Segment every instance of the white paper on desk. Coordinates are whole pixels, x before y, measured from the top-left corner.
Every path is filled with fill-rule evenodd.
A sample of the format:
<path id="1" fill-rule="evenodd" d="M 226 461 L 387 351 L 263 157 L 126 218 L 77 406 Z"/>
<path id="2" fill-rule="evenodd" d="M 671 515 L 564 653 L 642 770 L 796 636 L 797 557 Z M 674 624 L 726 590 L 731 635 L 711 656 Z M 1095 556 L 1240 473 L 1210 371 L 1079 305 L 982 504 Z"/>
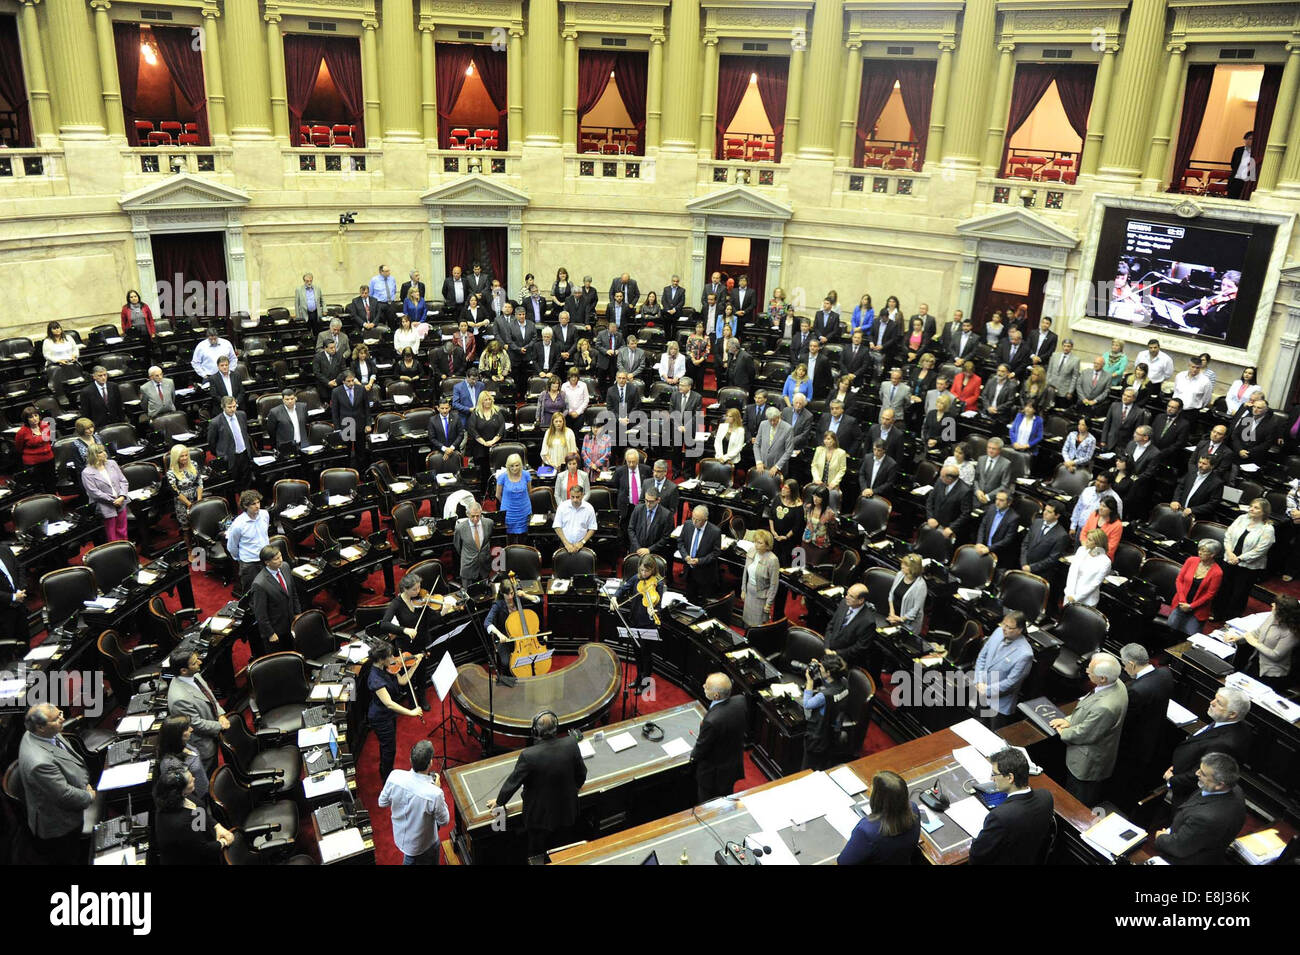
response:
<path id="1" fill-rule="evenodd" d="M 453 484 L 458 480 L 456 474 L 444 473 L 437 474 L 435 479 L 440 486 L 447 486 Z"/>
<path id="2" fill-rule="evenodd" d="M 969 743 L 984 757 L 990 757 L 1006 747 L 1005 741 L 974 718 L 969 718 L 952 726 L 951 729 L 964 740 Z"/>
<path id="3" fill-rule="evenodd" d="M 209 629 L 214 632 L 221 632 L 229 628 L 231 622 L 230 618 L 221 616 L 212 616 L 207 622 Z"/>
<path id="4" fill-rule="evenodd" d="M 952 755 L 977 783 L 990 782 L 992 778 L 992 772 L 989 760 L 982 756 L 974 746 L 967 746 L 955 749 Z"/>
<path id="5" fill-rule="evenodd" d="M 1172 699 L 1168 702 L 1166 715 L 1168 720 L 1176 726 L 1183 726 L 1196 721 L 1197 717 L 1193 712 Z"/>
<path id="6" fill-rule="evenodd" d="M 110 850 L 94 857 L 93 866 L 110 866 L 133 865 L 137 864 L 134 846 L 128 845 L 126 847 Z"/>
<path id="7" fill-rule="evenodd" d="M 38 661 L 50 659 L 59 651 L 59 643 L 53 642 L 32 648 L 24 657 L 24 661 Z"/>
<path id="8" fill-rule="evenodd" d="M 847 766 L 841 766 L 829 772 L 830 777 L 846 794 L 853 796 L 867 789 L 867 784 L 861 780 L 854 771 Z"/>
<path id="9" fill-rule="evenodd" d="M 27 688 L 27 681 L 23 678 L 10 679 L 0 680 L 0 700 L 15 700 L 23 696 Z"/>
<path id="10" fill-rule="evenodd" d="M 698 487 L 700 482 L 698 478 L 693 478 L 679 484 L 679 489 L 689 491 L 694 490 Z"/>
<path id="11" fill-rule="evenodd" d="M 314 454 L 324 450 L 324 444 L 311 444 L 303 447 L 302 449 L 304 453 Z"/>
<path id="12" fill-rule="evenodd" d="M 326 864 L 347 856 L 359 853 L 365 850 L 365 844 L 360 830 L 356 828 L 351 828 L 335 832 L 321 838 L 318 842 L 322 863 Z"/>
<path id="13" fill-rule="evenodd" d="M 276 461 L 276 456 L 273 454 L 269 455 L 260 455 L 253 457 L 253 463 L 260 467 L 269 465 Z"/>
<path id="14" fill-rule="evenodd" d="M 1128 582 L 1128 578 L 1120 575 L 1107 575 L 1104 579 L 1106 582 L 1118 587 L 1118 586 L 1122 586 Z"/>
<path id="15" fill-rule="evenodd" d="M 971 796 L 951 804 L 945 814 L 973 837 L 980 833 L 987 811 L 978 798 Z"/>
<path id="16" fill-rule="evenodd" d="M 89 609 L 95 609 L 108 611 L 114 609 L 120 601 L 116 598 L 103 596 L 90 600 L 84 601 L 84 606 Z"/>
<path id="17" fill-rule="evenodd" d="M 740 548 L 747 555 L 755 550 L 755 545 L 753 541 L 741 539 L 735 541 L 736 546 Z"/>
<path id="18" fill-rule="evenodd" d="M 665 609 L 670 608 L 678 603 L 687 603 L 684 594 L 671 590 L 666 590 L 660 601 Z"/>
<path id="19" fill-rule="evenodd" d="M 956 591 L 957 595 L 963 600 L 968 602 L 972 602 L 979 599 L 983 592 L 977 588 L 958 587 Z"/>
<path id="20" fill-rule="evenodd" d="M 1106 855 L 1113 857 L 1117 857 L 1146 839 L 1147 832 L 1118 813 L 1113 812 L 1080 835 L 1083 840 Z M 1133 833 L 1126 838 L 1125 833 Z"/>
<path id="21" fill-rule="evenodd" d="M 341 683 L 326 683 L 322 684 L 318 684 L 311 689 L 310 700 L 331 700 L 336 699 L 342 696 L 345 690 L 345 685 Z"/>
<path id="22" fill-rule="evenodd" d="M 860 818 L 851 806 L 837 808 L 826 813 L 824 819 L 847 841 L 860 820 Z"/>
<path id="23" fill-rule="evenodd" d="M 1248 462 L 1239 465 L 1240 470 L 1249 473 L 1254 473 L 1260 471 L 1260 466 L 1257 464 Z"/>
<path id="24" fill-rule="evenodd" d="M 364 556 L 364 552 L 358 546 L 350 546 L 343 548 L 340 552 L 340 556 L 347 560 L 354 560 Z"/>
<path id="25" fill-rule="evenodd" d="M 185 442 L 198 436 L 195 433 L 185 432 L 179 432 L 172 435 L 172 440 L 180 442 Z"/>
<path id="26" fill-rule="evenodd" d="M 960 416 L 964 418 L 973 418 L 977 416 L 977 412 L 973 410 L 968 410 L 961 412 Z"/>
<path id="27" fill-rule="evenodd" d="M 617 753 L 632 747 L 636 745 L 636 740 L 630 733 L 624 732 L 612 737 L 607 737 L 606 741 L 612 750 Z"/>
<path id="28" fill-rule="evenodd" d="M 368 655 L 369 649 L 366 644 L 357 642 L 347 645 L 339 650 L 338 655 L 350 663 L 359 663 L 365 660 Z"/>
<path id="29" fill-rule="evenodd" d="M 147 783 L 151 764 L 149 760 L 123 764 L 105 769 L 101 775 L 97 790 L 109 790 L 129 787 Z"/>
<path id="30" fill-rule="evenodd" d="M 662 744 L 662 748 L 667 756 L 674 758 L 691 752 L 692 746 L 682 738 L 679 737 Z"/>
<path id="31" fill-rule="evenodd" d="M 339 506 L 344 506 L 350 502 L 350 498 L 346 495 L 329 495 L 327 498 L 328 505 L 332 507 Z"/>
<path id="32" fill-rule="evenodd" d="M 313 727 L 299 729 L 297 736 L 297 744 L 301 750 L 316 746 L 325 745 L 337 739 L 337 729 L 333 723 L 326 723 Z"/>
<path id="33" fill-rule="evenodd" d="M 412 487 L 409 483 L 400 481 L 392 483 L 389 487 L 389 492 L 396 494 L 401 494 L 406 492 Z"/>
<path id="34" fill-rule="evenodd" d="M 1261 627 L 1270 615 L 1272 611 L 1264 611 L 1227 620 L 1225 626 L 1243 632 L 1253 631 Z"/>
<path id="35" fill-rule="evenodd" d="M 770 685 L 769 689 L 772 695 L 776 697 L 785 696 L 795 700 L 801 700 L 802 696 L 802 689 L 797 683 L 778 683 Z"/>
<path id="36" fill-rule="evenodd" d="M 1189 637 L 1189 641 L 1193 646 L 1206 651 L 1226 660 L 1232 657 L 1236 652 L 1236 646 L 1228 644 L 1202 634 L 1195 634 Z"/>
<path id="37" fill-rule="evenodd" d="M 147 732 L 152 726 L 156 718 L 153 714 L 144 714 L 124 717 L 115 728 L 116 733 L 122 735 L 132 735 Z"/>
<path id="38" fill-rule="evenodd" d="M 347 782 L 344 772 L 340 769 L 335 769 L 327 773 L 304 777 L 303 782 L 304 794 L 308 799 L 334 792 L 347 791 Z"/>
<path id="39" fill-rule="evenodd" d="M 758 851 L 769 848 L 769 852 L 756 856 L 761 866 L 799 866 L 798 860 L 780 836 L 774 832 L 759 832 L 746 837 L 745 842 L 746 847 L 752 850 Z"/>
<path id="40" fill-rule="evenodd" d="M 131 500 L 139 501 L 147 498 L 153 494 L 152 488 L 138 488 L 140 489 L 128 490 L 127 497 Z"/>
<path id="41" fill-rule="evenodd" d="M 911 491 L 912 494 L 920 496 L 926 495 L 933 489 L 933 485 L 923 485 L 915 488 Z"/>
<path id="42" fill-rule="evenodd" d="M 595 750 L 593 745 L 588 739 L 584 739 L 578 742 L 580 754 L 583 759 L 589 759 L 595 757 Z"/>
<path id="43" fill-rule="evenodd" d="M 309 512 L 309 507 L 305 504 L 298 504 L 285 509 L 281 512 L 281 516 L 291 520 L 295 520 Z"/>
<path id="44" fill-rule="evenodd" d="M 832 586 L 819 591 L 819 595 L 826 598 L 834 598 L 842 596 L 845 592 L 843 586 Z"/>
<path id="45" fill-rule="evenodd" d="M 762 831 L 779 831 L 793 824 L 800 825 L 822 816 L 829 816 L 838 810 L 851 807 L 853 800 L 823 772 L 817 772 L 746 797 L 743 804 Z"/>
<path id="46" fill-rule="evenodd" d="M 387 442 L 390 436 L 386 433 L 372 433 L 369 437 L 370 443 L 380 443 Z"/>
<path id="47" fill-rule="evenodd" d="M 154 571 L 144 570 L 140 570 L 137 574 L 136 578 L 138 583 L 145 586 L 151 585 L 158 579 L 160 575 Z"/>

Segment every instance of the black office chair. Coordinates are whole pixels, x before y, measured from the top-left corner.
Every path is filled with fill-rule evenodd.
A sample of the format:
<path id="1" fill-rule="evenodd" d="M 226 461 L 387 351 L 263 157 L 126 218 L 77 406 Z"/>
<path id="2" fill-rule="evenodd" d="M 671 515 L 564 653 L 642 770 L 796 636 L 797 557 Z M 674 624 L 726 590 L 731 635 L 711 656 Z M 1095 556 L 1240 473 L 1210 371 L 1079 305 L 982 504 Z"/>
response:
<path id="1" fill-rule="evenodd" d="M 1197 542 L 1205 540 L 1215 540 L 1220 546 L 1220 553 L 1222 553 L 1228 527 L 1222 523 L 1210 521 L 1198 521 L 1194 522 L 1188 536 Z"/>
<path id="2" fill-rule="evenodd" d="M 488 460 L 489 469 L 493 474 L 505 467 L 507 459 L 513 454 L 518 454 L 523 461 L 527 463 L 528 457 L 527 449 L 522 443 L 504 441 L 490 449 Z"/>
<path id="3" fill-rule="evenodd" d="M 868 599 L 876 614 L 882 619 L 889 613 L 889 593 L 892 587 L 896 572 L 892 569 L 881 567 L 871 567 L 863 576 L 863 581 L 868 591 Z"/>
<path id="4" fill-rule="evenodd" d="M 854 574 L 860 564 L 860 557 L 857 551 L 850 549 L 845 549 L 839 562 L 835 567 L 831 575 L 832 584 L 846 588 L 852 584 Z"/>
<path id="5" fill-rule="evenodd" d="M 141 628 L 142 638 L 163 648 L 166 653 L 170 653 L 190 630 L 197 630 L 200 611 L 196 608 L 180 608 L 174 611 L 167 609 L 162 596 L 150 598 L 144 610 L 137 618 Z M 189 624 L 184 623 L 188 618 Z"/>
<path id="6" fill-rule="evenodd" d="M 779 496 L 780 485 L 778 480 L 768 471 L 759 472 L 751 469 L 746 476 L 745 486 L 758 489 L 768 500 L 777 500 Z"/>
<path id="7" fill-rule="evenodd" d="M 1092 474 L 1080 466 L 1072 472 L 1065 464 L 1061 464 L 1057 468 L 1054 476 L 1048 486 L 1054 490 L 1072 497 L 1077 497 L 1091 481 Z"/>
<path id="8" fill-rule="evenodd" d="M 226 550 L 221 526 L 230 516 L 226 501 L 219 497 L 210 497 L 195 503 L 189 512 L 191 534 L 194 541 L 203 549 L 202 553 L 208 565 L 207 570 L 216 572 L 224 584 L 229 584 L 233 578 L 235 561 Z"/>
<path id="9" fill-rule="evenodd" d="M 779 652 L 785 645 L 790 626 L 789 619 L 783 616 L 778 619 L 767 623 L 748 627 L 745 632 L 746 642 L 757 652 L 766 658 Z"/>
<path id="10" fill-rule="evenodd" d="M 847 735 L 842 741 L 842 749 L 839 755 L 846 760 L 856 759 L 862 752 L 875 704 L 876 690 L 875 682 L 867 671 L 857 666 L 848 671 L 848 696 L 842 711 L 841 731 Z"/>
<path id="11" fill-rule="evenodd" d="M 134 578 L 140 568 L 138 553 L 134 544 L 128 541 L 117 540 L 95 547 L 83 554 L 82 563 L 94 572 L 96 582 L 106 593 L 129 578 Z"/>
<path id="12" fill-rule="evenodd" d="M 540 579 L 542 563 L 540 552 L 535 548 L 528 545 L 510 544 L 505 547 L 505 568 L 507 572 L 513 571 L 518 579 L 523 581 Z"/>
<path id="13" fill-rule="evenodd" d="M 1117 547 L 1112 566 L 1114 573 L 1130 579 L 1138 578 L 1141 574 L 1144 563 L 1147 559 L 1144 551 L 1135 545 L 1122 540 Z"/>
<path id="14" fill-rule="evenodd" d="M 1104 643 L 1108 629 L 1108 620 L 1102 612 L 1093 607 L 1077 603 L 1065 604 L 1053 633 L 1063 642 L 1052 664 L 1053 673 L 1072 683 L 1078 683 L 1085 677 L 1088 662 Z"/>
<path id="15" fill-rule="evenodd" d="M 1149 557 L 1142 566 L 1142 578 L 1151 584 L 1159 597 L 1164 604 L 1171 604 L 1177 587 L 1177 577 L 1182 567 L 1177 563 L 1161 557 Z"/>
<path id="16" fill-rule="evenodd" d="M 913 476 L 916 487 L 932 486 L 937 482 L 940 471 L 940 466 L 933 461 L 927 459 L 920 461 L 917 465 Z"/>
<path id="17" fill-rule="evenodd" d="M 961 632 L 947 642 L 947 658 L 952 665 L 961 669 L 967 669 L 974 666 L 985 640 L 983 629 L 977 620 L 967 620 Z M 933 641 L 938 642 L 936 631 L 931 631 L 926 635 Z"/>
<path id="18" fill-rule="evenodd" d="M 949 568 L 953 575 L 957 577 L 963 587 L 983 590 L 991 584 L 998 559 L 992 552 L 982 556 L 972 544 L 964 544 L 957 548 Z"/>
<path id="19" fill-rule="evenodd" d="M 294 800 L 265 801 L 273 790 L 273 781 L 262 778 L 246 784 L 239 780 L 230 766 L 223 765 L 211 777 L 209 792 L 214 811 L 219 821 L 229 829 L 236 831 L 237 841 L 242 837 L 254 853 L 266 858 L 286 855 L 291 851 L 298 834 L 298 808 Z"/>
<path id="20" fill-rule="evenodd" d="M 245 785 L 265 781 L 267 793 L 287 792 L 296 789 L 302 774 L 303 760 L 296 742 L 290 745 L 262 745 L 262 739 L 250 733 L 242 719 L 232 719 L 228 728 L 220 732 L 219 741 L 225 765 L 231 768 L 239 781 Z M 272 731 L 260 735 L 266 739 L 279 739 L 279 733 Z"/>
<path id="21" fill-rule="evenodd" d="M 730 627 L 734 621 L 736 596 L 734 591 L 730 591 L 702 604 L 702 608 L 706 616 L 717 620 L 725 626 Z"/>
<path id="22" fill-rule="evenodd" d="M 527 403 L 519 408 L 516 413 L 516 423 L 519 427 L 538 424 L 538 409 L 536 403 Z"/>
<path id="23" fill-rule="evenodd" d="M 447 592 L 443 571 L 443 567 L 440 561 L 436 559 L 425 559 L 408 567 L 405 573 L 418 575 L 422 582 L 422 587 L 432 593 L 441 594 Z"/>
<path id="24" fill-rule="evenodd" d="M 858 524 L 869 538 L 879 537 L 885 533 L 892 511 L 892 505 L 890 501 L 882 497 L 859 497 L 852 514 L 852 520 Z"/>
<path id="25" fill-rule="evenodd" d="M 803 627 L 789 627 L 782 651 L 764 658 L 774 667 L 783 674 L 783 682 L 803 682 L 802 675 L 808 663 L 814 659 L 821 659 L 825 651 L 825 643 L 823 637 L 814 631 Z"/>
<path id="26" fill-rule="evenodd" d="M 591 504 L 596 512 L 613 510 L 615 505 L 610 489 L 606 487 L 595 486 L 590 488 L 585 498 L 586 502 Z"/>
<path id="27" fill-rule="evenodd" d="M 324 614 L 321 610 L 313 608 L 298 614 L 291 623 L 291 634 L 293 642 L 293 649 L 304 657 L 309 667 L 318 668 L 338 661 L 338 650 L 341 642 L 330 630 Z"/>
<path id="28" fill-rule="evenodd" d="M 19 500 L 13 507 L 12 518 L 16 532 L 25 533 L 35 526 L 45 521 L 62 521 L 65 515 L 61 499 L 54 494 L 37 494 Z"/>
<path id="29" fill-rule="evenodd" d="M 1166 504 L 1157 504 L 1152 510 L 1147 524 L 1150 531 L 1164 539 L 1170 539 L 1180 541 L 1188 537 L 1192 526 L 1193 516 L 1190 511 L 1184 510 L 1174 511 Z"/>
<path id="30" fill-rule="evenodd" d="M 144 684 L 160 679 L 162 672 L 160 662 L 165 652 L 158 646 L 151 644 L 140 644 L 128 651 L 122 645 L 120 635 L 114 630 L 105 630 L 98 638 L 96 644 L 99 653 L 106 660 L 106 675 L 113 690 L 115 699 L 120 703 L 125 703 Z"/>
<path id="31" fill-rule="evenodd" d="M 941 528 L 931 528 L 927 526 L 921 526 L 918 531 L 914 547 L 916 552 L 921 556 L 945 565 L 949 564 L 952 558 L 954 549 L 954 540 L 944 535 Z"/>
<path id="32" fill-rule="evenodd" d="M 150 421 L 149 426 L 153 431 L 163 437 L 164 441 L 169 444 L 175 442 L 175 434 L 194 433 L 194 429 L 191 425 L 188 414 L 183 411 L 176 411 L 162 414 Z"/>
<path id="33" fill-rule="evenodd" d="M 533 515 L 548 515 L 554 513 L 556 506 L 552 487 L 543 485 L 532 487 L 529 492 L 529 497 L 532 509 Z"/>
<path id="34" fill-rule="evenodd" d="M 717 393 L 717 406 L 724 410 L 731 408 L 735 408 L 743 412 L 748 400 L 748 395 L 745 389 L 733 386 L 726 386 L 719 389 Z"/>
<path id="35" fill-rule="evenodd" d="M 320 478 L 320 490 L 330 496 L 350 496 L 358 491 L 360 484 L 360 475 L 354 468 L 328 468 L 322 471 Z"/>
<path id="36" fill-rule="evenodd" d="M 255 405 L 257 418 L 264 423 L 266 420 L 270 410 L 283 403 L 280 395 L 276 394 L 266 394 L 258 397 Z"/>
<path id="37" fill-rule="evenodd" d="M 280 479 L 273 485 L 272 508 L 277 514 L 285 509 L 305 503 L 309 503 L 311 495 L 311 487 L 308 482 L 300 479 Z"/>
<path id="38" fill-rule="evenodd" d="M 84 602 L 95 598 L 100 593 L 94 572 L 87 566 L 67 566 L 44 574 L 39 580 L 43 602 L 47 611 L 48 626 L 52 628 L 64 623 L 84 608 Z"/>
<path id="39" fill-rule="evenodd" d="M 582 575 L 594 575 L 596 571 L 596 553 L 589 548 L 584 547 L 578 551 L 571 553 L 563 548 L 557 548 L 552 555 L 553 577 L 560 579 L 570 579 Z"/>
<path id="40" fill-rule="evenodd" d="M 999 600 L 1005 609 L 1014 609 L 1023 612 L 1027 622 L 1032 624 L 1040 622 L 1046 613 L 1050 591 L 1050 586 L 1045 579 L 1035 574 L 1018 569 L 1009 569 L 1001 576 Z"/>
<path id="41" fill-rule="evenodd" d="M 1041 516 L 1042 508 L 1042 503 L 1031 497 L 1017 495 L 1013 497 L 1011 507 L 1016 511 L 1021 528 L 1031 528 L 1033 521 Z"/>
<path id="42" fill-rule="evenodd" d="M 96 433 L 96 441 L 106 447 L 125 448 L 135 446 L 139 444 L 134 428 L 129 424 L 121 423 L 107 425 Z"/>
<path id="43" fill-rule="evenodd" d="M 698 477 L 701 482 L 717 484 L 731 488 L 734 477 L 734 465 L 712 458 L 701 459 L 699 464 Z"/>
<path id="44" fill-rule="evenodd" d="M 266 655 L 251 662 L 246 669 L 251 705 L 256 727 L 274 729 L 286 733 L 303 728 L 303 710 L 308 707 L 311 686 L 304 657 L 297 652 L 283 651 Z"/>

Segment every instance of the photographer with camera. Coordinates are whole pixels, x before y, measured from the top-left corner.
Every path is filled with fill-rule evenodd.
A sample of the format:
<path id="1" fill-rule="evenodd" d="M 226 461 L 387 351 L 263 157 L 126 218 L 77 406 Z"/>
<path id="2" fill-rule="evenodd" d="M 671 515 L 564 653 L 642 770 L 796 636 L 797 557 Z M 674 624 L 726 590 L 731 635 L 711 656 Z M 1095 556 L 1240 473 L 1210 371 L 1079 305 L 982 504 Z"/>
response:
<path id="1" fill-rule="evenodd" d="M 811 660 L 808 665 L 802 704 L 805 714 L 804 758 L 802 769 L 824 770 L 836 764 L 841 746 L 842 731 L 838 727 L 840 715 L 848 696 L 847 665 L 841 656 L 829 651 L 822 660 Z"/>

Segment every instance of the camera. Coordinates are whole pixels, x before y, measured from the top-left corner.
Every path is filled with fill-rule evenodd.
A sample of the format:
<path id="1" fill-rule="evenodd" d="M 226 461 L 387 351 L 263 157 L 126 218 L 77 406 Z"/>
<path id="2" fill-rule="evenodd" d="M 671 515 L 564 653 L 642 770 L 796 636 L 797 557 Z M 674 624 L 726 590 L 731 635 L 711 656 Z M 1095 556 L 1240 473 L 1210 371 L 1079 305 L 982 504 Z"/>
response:
<path id="1" fill-rule="evenodd" d="M 357 212 L 346 212 L 339 215 L 339 224 L 342 226 L 355 224 Z"/>
<path id="2" fill-rule="evenodd" d="M 807 670 L 814 678 L 825 678 L 826 675 L 825 670 L 821 661 L 814 659 L 808 663 Z"/>

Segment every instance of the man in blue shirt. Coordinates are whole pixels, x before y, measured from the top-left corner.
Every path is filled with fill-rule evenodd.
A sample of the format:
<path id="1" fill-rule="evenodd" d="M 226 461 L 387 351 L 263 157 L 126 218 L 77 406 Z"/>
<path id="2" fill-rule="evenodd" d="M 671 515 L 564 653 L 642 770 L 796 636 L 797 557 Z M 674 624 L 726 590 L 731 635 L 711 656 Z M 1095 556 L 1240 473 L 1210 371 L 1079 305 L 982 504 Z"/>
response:
<path id="1" fill-rule="evenodd" d="M 261 569 L 260 553 L 262 548 L 269 545 L 269 514 L 261 511 L 262 495 L 256 489 L 242 492 L 239 500 L 242 511 L 232 522 L 226 533 L 226 550 L 239 564 L 239 594 L 245 592 Z"/>
<path id="2" fill-rule="evenodd" d="M 381 264 L 376 275 L 371 278 L 369 282 L 370 295 L 376 302 L 381 303 L 381 311 L 387 312 L 391 323 L 395 314 L 395 309 L 401 308 L 397 298 L 397 285 L 388 266 Z"/>
<path id="3" fill-rule="evenodd" d="M 412 748 L 410 754 L 411 769 L 390 771 L 379 798 L 379 806 L 390 808 L 394 846 L 403 852 L 403 865 L 439 865 L 439 828 L 448 824 L 450 818 L 437 773 L 431 770 L 434 754 L 432 742 L 420 739 Z"/>
<path id="4" fill-rule="evenodd" d="M 1004 616 L 999 627 L 986 641 L 977 658 L 974 671 L 974 680 L 982 705 L 981 712 L 995 730 L 1013 721 L 1021 685 L 1028 676 L 1033 660 L 1033 652 L 1024 636 L 1026 624 L 1024 614 L 1017 610 L 1008 610 Z"/>
<path id="5" fill-rule="evenodd" d="M 468 417 L 473 411 L 479 397 L 485 389 L 479 380 L 479 368 L 470 366 L 467 370 L 465 380 L 456 384 L 453 389 L 452 401 L 453 407 L 459 414 L 462 428 L 467 425 Z"/>

